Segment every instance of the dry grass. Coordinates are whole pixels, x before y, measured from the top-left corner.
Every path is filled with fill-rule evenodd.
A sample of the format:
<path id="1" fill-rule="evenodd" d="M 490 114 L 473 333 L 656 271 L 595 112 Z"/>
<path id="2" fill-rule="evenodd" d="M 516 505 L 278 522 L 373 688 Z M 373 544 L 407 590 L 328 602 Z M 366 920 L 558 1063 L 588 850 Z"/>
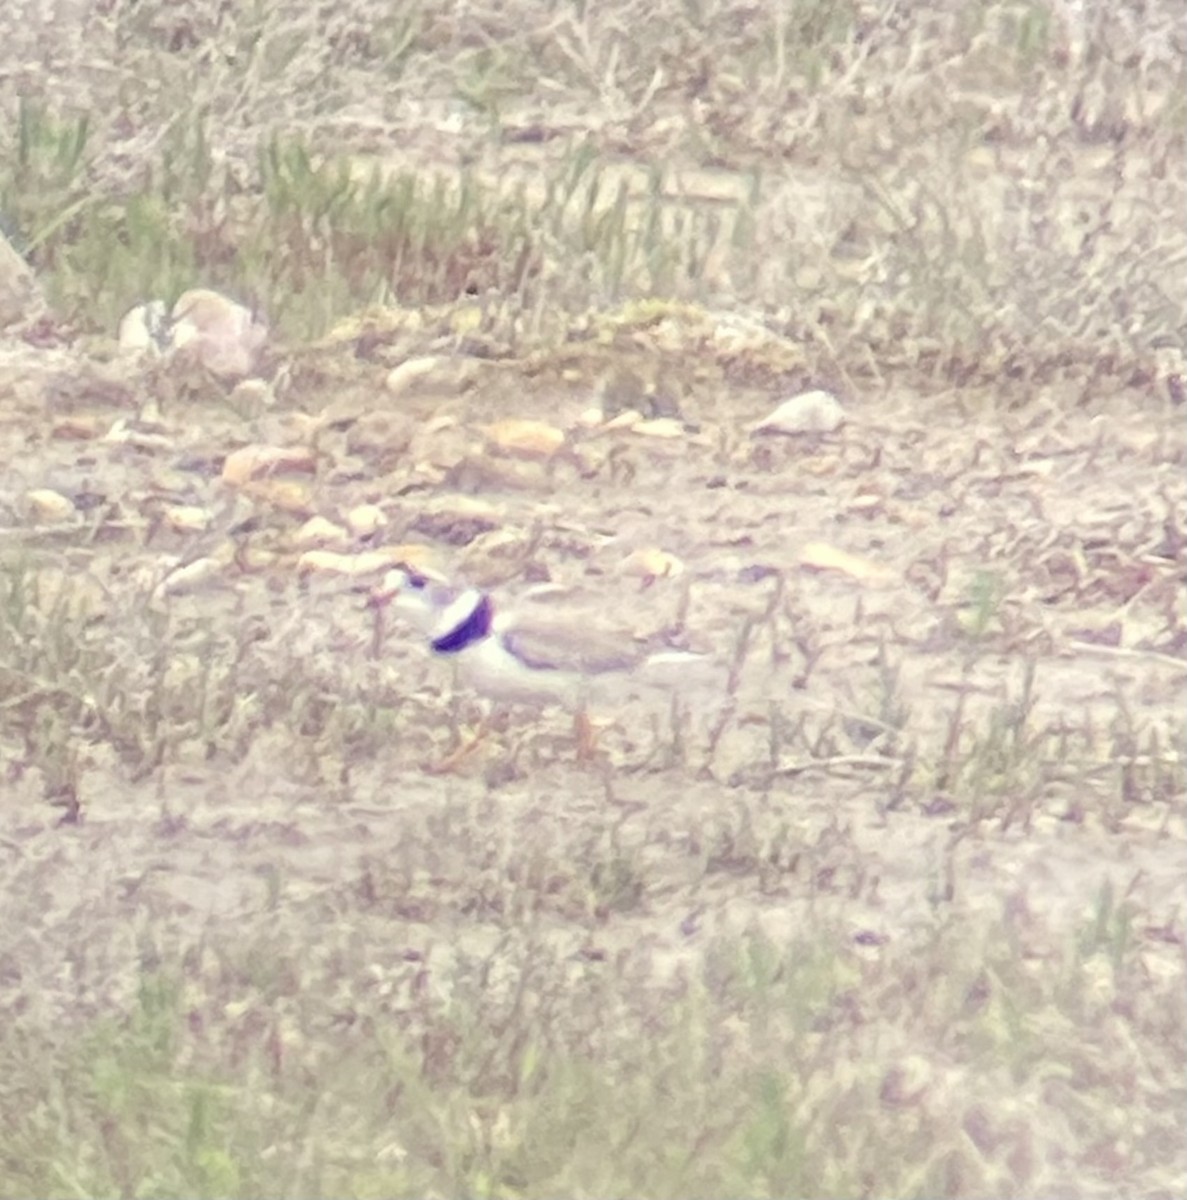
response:
<path id="1" fill-rule="evenodd" d="M 0 834 L 5 915 L 0 932 L 0 1196 L 1177 1196 L 1185 1186 L 1183 434 L 1185 52 L 1177 10 L 1038 4 L 697 3 L 493 6 L 116 3 L 5 9 L 0 97 L 11 130 L 0 165 L 0 213 L 58 314 L 4 346 L 0 435 L 10 478 L 0 486 Z M 489 531 L 510 535 L 509 590 L 521 568 L 602 585 L 625 609 L 677 606 L 731 666 L 728 696 L 688 694 L 669 712 L 633 711 L 608 736 L 601 770 L 577 770 L 554 721 L 526 713 L 456 780 L 423 771 L 473 719 L 469 702 L 397 633 L 376 659 L 358 594 L 293 571 L 302 520 L 382 504 L 388 544 L 427 539 L 475 562 Z M 228 288 L 274 320 L 269 401 L 114 361 L 109 335 L 126 307 L 198 284 Z M 843 436 L 810 443 L 745 435 L 774 400 L 813 381 L 839 390 L 850 413 Z M 227 450 L 253 440 L 308 443 L 311 476 L 231 497 L 216 478 Z M 573 420 L 609 369 L 607 404 L 684 418 L 691 432 L 675 443 L 578 438 Z M 474 453 L 469 429 L 507 413 L 564 425 L 572 455 L 541 465 Z M 626 548 L 654 543 L 680 554 L 688 574 L 637 593 L 614 572 Z M 881 568 L 870 583 L 801 567 L 794 546 L 833 542 Z M 388 368 L 428 354 L 450 364 L 450 386 L 386 394 Z M 163 594 L 172 555 L 219 565 L 206 586 Z M 50 486 L 74 503 L 71 521 L 38 524 L 24 496 Z M 172 528 L 161 514 L 182 504 L 218 515 L 205 535 Z M 139 443 L 100 436 L 138 412 Z"/>
<path id="2" fill-rule="evenodd" d="M 9 111 L 20 139 L 0 200 L 70 313 L 102 327 L 147 294 L 176 294 L 194 282 L 233 285 L 298 334 L 318 333 L 360 305 L 392 297 L 414 305 L 485 295 L 515 329 L 535 329 L 640 292 L 759 305 L 769 326 L 805 342 L 822 371 L 881 381 L 908 368 L 943 380 L 1045 379 L 1068 374 L 1128 381 L 1150 371 L 1151 344 L 1182 330 L 1182 147 L 1186 123 L 1174 12 L 1168 5 L 1138 21 L 1125 14 L 1036 5 L 932 6 L 901 12 L 829 1 L 785 10 L 731 4 L 532 12 L 343 6 L 331 18 L 269 5 L 231 19 L 212 3 L 173 8 L 119 4 L 87 23 L 87 56 L 49 93 L 21 79 L 22 112 Z M 14 61 L 37 27 L 9 30 Z"/>

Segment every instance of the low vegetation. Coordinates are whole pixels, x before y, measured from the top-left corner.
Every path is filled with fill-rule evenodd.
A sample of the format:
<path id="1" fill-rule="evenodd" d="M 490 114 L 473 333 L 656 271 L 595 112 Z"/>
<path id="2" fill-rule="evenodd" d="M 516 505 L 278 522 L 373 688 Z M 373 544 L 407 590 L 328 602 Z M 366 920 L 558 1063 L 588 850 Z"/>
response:
<path id="1" fill-rule="evenodd" d="M 131 306 L 201 285 L 236 295 L 270 319 L 269 403 L 260 412 L 209 379 L 189 383 L 160 418 L 165 368 L 50 387 L 0 420 L 12 481 L 0 486 L 0 855 L 6 875 L 0 957 L 0 1196 L 1179 1196 L 1187 1176 L 1184 1035 L 1182 436 L 1184 57 L 1178 10 L 1021 2 L 887 7 L 839 0 L 583 5 L 236 5 L 151 2 L 96 5 L 67 30 L 5 15 L 0 219 L 47 295 L 53 329 L 25 327 L 22 346 L 67 345 L 109 370 L 117 321 Z M 690 586 L 717 591 L 731 687 L 712 713 L 680 706 L 611 729 L 600 769 L 581 771 L 548 715 L 517 714 L 457 778 L 424 769 L 474 724 L 470 700 L 402 646 L 375 656 L 360 593 L 288 571 L 298 521 L 364 499 L 389 503 L 391 543 L 414 536 L 419 503 L 473 492 L 458 462 L 435 474 L 331 412 L 338 391 L 423 425 L 433 409 L 384 393 L 382 368 L 416 353 L 455 358 L 486 372 L 441 402 L 461 425 L 569 399 L 617 361 L 659 368 L 648 404 L 696 410 L 679 452 L 616 450 L 497 494 L 508 527 L 530 503 L 538 560 L 557 574 L 591 562 L 624 511 L 687 540 Z M 310 497 L 229 511 L 222 530 L 190 539 L 160 526 L 161 504 L 208 502 L 226 451 L 267 437 L 279 413 L 318 416 Z M 770 603 L 752 601 L 744 565 L 806 533 L 797 520 L 894 564 L 895 585 L 840 591 L 788 558 Z M 851 413 L 845 442 L 747 441 L 752 407 L 809 384 L 835 389 Z M 219 536 L 237 573 L 227 586 L 162 595 L 162 575 Z M 22 497 L 36 485 L 87 497 L 72 524 L 32 521 Z M 164 451 L 84 432 L 96 412 L 96 431 L 138 415 Z M 21 369 L 7 363 L 0 385 L 18 400 Z"/>

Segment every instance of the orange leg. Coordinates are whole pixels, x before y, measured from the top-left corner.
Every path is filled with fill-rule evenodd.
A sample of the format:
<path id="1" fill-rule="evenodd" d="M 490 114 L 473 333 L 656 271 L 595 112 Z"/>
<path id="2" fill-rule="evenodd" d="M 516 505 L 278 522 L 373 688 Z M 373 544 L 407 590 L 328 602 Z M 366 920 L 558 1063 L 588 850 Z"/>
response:
<path id="1" fill-rule="evenodd" d="M 450 774 L 459 768 L 461 764 L 474 754 L 489 732 L 490 719 L 484 714 L 472 736 L 461 741 L 459 745 L 439 762 L 430 765 L 425 768 L 428 773 L 436 775 Z"/>
<path id="2" fill-rule="evenodd" d="M 593 760 L 596 755 L 597 733 L 585 709 L 579 709 L 574 718 L 574 731 L 577 742 L 577 758 L 579 762 L 587 763 Z"/>

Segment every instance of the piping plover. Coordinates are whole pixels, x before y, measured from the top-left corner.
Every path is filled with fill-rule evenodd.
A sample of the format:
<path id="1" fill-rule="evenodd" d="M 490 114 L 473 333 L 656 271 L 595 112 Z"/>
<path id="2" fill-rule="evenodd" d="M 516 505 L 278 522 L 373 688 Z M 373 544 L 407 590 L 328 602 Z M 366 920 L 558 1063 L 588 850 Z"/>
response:
<path id="1" fill-rule="evenodd" d="M 472 688 L 498 703 L 564 707 L 574 713 L 579 758 L 588 759 L 593 753 L 593 728 L 588 716 L 589 705 L 615 707 L 639 694 L 677 685 L 693 670 L 710 661 L 706 655 L 674 646 L 660 636 L 641 640 L 628 634 L 600 628 L 590 614 L 556 612 L 539 591 L 515 609 L 504 611 L 490 593 L 474 587 L 459 588 L 410 567 L 393 568 L 370 597 L 369 606 L 379 610 L 389 607 L 420 631 L 435 655 L 453 659 Z"/>

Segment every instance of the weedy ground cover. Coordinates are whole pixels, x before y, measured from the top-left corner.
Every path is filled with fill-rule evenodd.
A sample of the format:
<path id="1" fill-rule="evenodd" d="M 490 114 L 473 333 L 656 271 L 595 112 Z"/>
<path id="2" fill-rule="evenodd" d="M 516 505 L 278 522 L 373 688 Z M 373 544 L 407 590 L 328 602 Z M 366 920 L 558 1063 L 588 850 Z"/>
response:
<path id="1" fill-rule="evenodd" d="M 0 743 L 5 771 L 0 803 L 0 1195 L 1172 1196 L 1185 1180 L 1182 444 L 1184 52 L 1175 9 L 1026 4 L 693 3 L 493 6 L 340 4 L 332 11 L 188 2 L 97 5 L 54 21 L 5 13 L 0 216 L 55 314 L 6 340 L 0 370 Z M 381 503 L 387 544 L 427 540 L 474 560 L 492 532 L 524 548 L 511 567 L 596 578 L 625 606 L 675 603 L 732 667 L 726 693 L 623 719 L 595 771 L 578 769 L 549 716 L 519 713 L 460 777 L 437 779 L 423 768 L 474 722 L 471 700 L 393 630 L 376 656 L 360 593 L 294 570 L 303 521 Z M 129 306 L 199 286 L 226 289 L 271 321 L 267 398 L 118 359 L 111 334 Z M 513 468 L 467 440 L 492 419 L 577 412 L 601 402 L 683 422 L 681 441 L 576 441 L 570 458 Z M 310 477 L 228 497 L 218 469 L 233 448 L 288 438 L 312 447 Z M 751 422 L 808 385 L 834 389 L 849 415 L 841 436 L 811 440 L 751 438 Z M 678 553 L 685 575 L 639 590 L 615 574 L 609 531 Z M 803 566 L 795 548 L 812 540 L 841 545 L 880 569 L 862 581 Z M 451 388 L 392 394 L 387 372 L 416 359 L 462 364 Z M 208 557 L 214 584 L 169 592 L 168 573 Z M 35 487 L 68 497 L 70 520 L 44 520 L 28 503 Z M 177 506 L 219 514 L 198 534 L 169 525 Z"/>

